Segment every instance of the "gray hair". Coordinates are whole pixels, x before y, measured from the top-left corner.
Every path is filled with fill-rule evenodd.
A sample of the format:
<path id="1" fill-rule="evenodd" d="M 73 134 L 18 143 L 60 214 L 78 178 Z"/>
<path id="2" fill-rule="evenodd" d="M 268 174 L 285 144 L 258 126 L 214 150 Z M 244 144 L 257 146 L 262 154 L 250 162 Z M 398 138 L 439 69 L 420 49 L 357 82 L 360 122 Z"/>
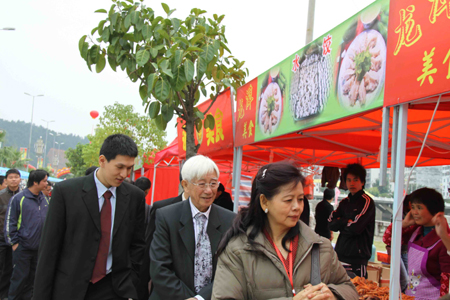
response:
<path id="1" fill-rule="evenodd" d="M 184 164 L 181 172 L 183 180 L 191 181 L 194 179 L 199 179 L 208 174 L 209 173 L 215 172 L 219 178 L 220 174 L 219 170 L 216 164 L 208 157 L 201 155 L 197 155 L 188 159 Z"/>

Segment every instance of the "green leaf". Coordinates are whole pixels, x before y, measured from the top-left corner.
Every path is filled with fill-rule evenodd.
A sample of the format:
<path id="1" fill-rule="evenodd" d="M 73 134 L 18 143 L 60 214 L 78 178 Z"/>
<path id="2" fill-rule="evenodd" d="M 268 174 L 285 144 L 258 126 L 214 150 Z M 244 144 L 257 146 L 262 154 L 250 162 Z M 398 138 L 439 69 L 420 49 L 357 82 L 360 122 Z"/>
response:
<path id="1" fill-rule="evenodd" d="M 165 122 L 162 116 L 163 115 L 158 115 L 154 120 L 154 121 L 156 125 L 159 130 L 164 131 L 166 129 L 167 123 L 168 122 Z"/>
<path id="2" fill-rule="evenodd" d="M 143 101 L 147 99 L 148 95 L 146 94 L 148 94 L 148 90 L 147 85 L 146 86 L 145 84 L 140 86 L 139 91 L 140 96 Z"/>
<path id="3" fill-rule="evenodd" d="M 110 56 L 108 56 L 108 62 L 112 70 L 116 71 L 117 65 L 115 59 Z"/>
<path id="4" fill-rule="evenodd" d="M 169 15 L 170 10 L 169 6 L 167 4 L 163 3 L 161 3 L 161 4 L 163 8 L 167 15 L 168 13 Z"/>
<path id="5" fill-rule="evenodd" d="M 154 48 L 151 48 L 150 51 L 151 56 L 154 58 L 157 56 L 158 52 L 158 50 Z"/>
<path id="6" fill-rule="evenodd" d="M 205 98 L 207 96 L 207 92 L 205 87 L 201 87 L 201 91 Z"/>
<path id="7" fill-rule="evenodd" d="M 194 74 L 195 69 L 194 64 L 191 60 L 186 60 L 184 64 L 184 70 L 187 83 L 188 82 L 192 81 Z"/>
<path id="8" fill-rule="evenodd" d="M 231 52 L 225 44 L 226 43 L 220 42 L 220 44 L 226 51 L 227 49 L 227 52 L 231 54 Z"/>
<path id="9" fill-rule="evenodd" d="M 205 128 L 210 128 L 208 129 L 213 130 L 215 126 L 215 120 L 212 114 L 208 114 L 206 117 L 205 122 Z"/>
<path id="10" fill-rule="evenodd" d="M 148 39 L 152 37 L 152 33 L 151 26 L 147 24 L 148 25 L 145 25 L 142 29 L 142 34 L 144 38 L 144 39 Z"/>
<path id="11" fill-rule="evenodd" d="M 172 119 L 173 115 L 173 110 L 169 105 L 165 104 L 164 104 L 161 109 L 161 115 L 163 116 L 163 120 L 167 123 L 168 122 Z"/>
<path id="12" fill-rule="evenodd" d="M 166 31 L 162 29 L 161 29 L 157 30 L 157 31 L 161 36 L 170 41 L 170 37 Z"/>
<path id="13" fill-rule="evenodd" d="M 89 51 L 89 56 L 92 63 L 95 64 L 97 63 L 99 56 L 99 47 L 96 45 L 93 45 Z"/>
<path id="14" fill-rule="evenodd" d="M 152 101 L 149 108 L 149 115 L 151 119 L 155 119 L 157 116 L 160 110 L 160 102 L 158 101 Z"/>
<path id="15" fill-rule="evenodd" d="M 106 22 L 106 20 L 103 20 L 99 22 L 98 28 L 98 32 L 100 36 L 103 34 L 103 29 L 104 25 Z"/>
<path id="16" fill-rule="evenodd" d="M 105 68 L 106 62 L 105 57 L 104 55 L 100 55 L 98 58 L 98 60 L 96 66 L 96 72 L 99 73 Z"/>
<path id="17" fill-rule="evenodd" d="M 136 25 L 136 29 L 139 31 L 141 31 L 143 28 L 145 24 L 145 22 L 143 18 L 139 18 L 139 19 Z"/>
<path id="18" fill-rule="evenodd" d="M 195 124 L 197 132 L 199 132 L 202 128 L 202 120 L 200 119 L 196 119 L 195 122 Z"/>
<path id="19" fill-rule="evenodd" d="M 124 22 L 124 26 L 127 30 L 131 25 L 131 14 L 129 14 L 125 17 Z"/>
<path id="20" fill-rule="evenodd" d="M 196 110 L 195 112 L 196 116 L 202 120 L 204 119 L 204 115 L 200 110 Z"/>
<path id="21" fill-rule="evenodd" d="M 174 74 L 173 81 L 173 86 L 175 87 L 175 91 L 179 92 L 180 91 L 182 90 L 186 82 L 185 74 L 184 70 L 185 69 L 180 66 L 178 66 Z"/>
<path id="22" fill-rule="evenodd" d="M 188 51 L 198 51 L 203 52 L 203 50 L 201 48 L 197 47 L 189 47 L 185 50 Z"/>
<path id="23" fill-rule="evenodd" d="M 135 11 L 134 11 L 130 13 L 131 17 L 131 23 L 136 25 L 139 21 L 139 12 Z"/>
<path id="24" fill-rule="evenodd" d="M 176 18 L 172 18 L 171 21 L 173 28 L 173 29 L 176 33 L 179 29 L 181 25 L 181 20 L 180 20 Z"/>
<path id="25" fill-rule="evenodd" d="M 147 84 L 149 88 L 149 92 L 151 92 L 152 91 L 156 81 L 158 79 L 158 75 L 157 77 L 156 73 L 152 73 L 148 76 L 147 80 Z"/>
<path id="26" fill-rule="evenodd" d="M 110 20 L 111 26 L 115 27 L 117 22 L 118 14 L 119 13 L 114 13 L 111 17 L 111 22 Z"/>
<path id="27" fill-rule="evenodd" d="M 177 41 L 181 42 L 187 46 L 189 46 L 189 41 L 186 39 L 182 37 L 176 37 L 174 38 L 176 42 Z"/>
<path id="28" fill-rule="evenodd" d="M 220 46 L 220 41 L 218 40 L 214 40 L 213 44 L 214 52 L 217 52 L 219 50 Z"/>
<path id="29" fill-rule="evenodd" d="M 81 54 L 82 52 L 82 51 L 87 35 L 85 35 L 81 37 L 79 41 L 79 50 Z"/>
<path id="30" fill-rule="evenodd" d="M 89 46 L 90 45 L 86 42 L 84 42 L 83 45 L 81 52 L 81 57 L 85 59 L 86 61 L 87 59 L 88 52 Z"/>
<path id="31" fill-rule="evenodd" d="M 109 42 L 110 32 L 108 29 L 108 26 L 103 32 L 102 36 L 102 40 L 105 42 Z"/>
<path id="32" fill-rule="evenodd" d="M 176 50 L 175 52 L 174 59 L 173 57 L 175 66 L 179 66 L 181 64 L 184 52 L 183 50 Z"/>
<path id="33" fill-rule="evenodd" d="M 210 44 L 206 44 L 202 49 L 204 52 L 201 53 L 200 56 L 205 58 L 207 62 L 209 62 L 213 59 L 214 55 L 214 49 L 213 45 Z"/>
<path id="34" fill-rule="evenodd" d="M 138 65 L 139 66 L 143 66 L 148 62 L 150 58 L 150 54 L 148 50 L 144 49 L 137 52 L 136 57 L 136 61 Z"/>
<path id="35" fill-rule="evenodd" d="M 96 13 L 106 13 L 108 12 L 104 9 L 99 9 L 94 12 Z"/>
<path id="36" fill-rule="evenodd" d="M 172 78 L 173 78 L 173 75 L 171 70 L 169 69 L 162 69 L 161 71 L 165 74 Z"/>
<path id="37" fill-rule="evenodd" d="M 196 42 L 204 37 L 204 34 L 200 33 L 196 35 L 190 40 L 192 41 L 190 41 L 192 45 L 195 45 Z"/>
<path id="38" fill-rule="evenodd" d="M 169 83 L 162 78 L 159 80 L 158 80 L 155 86 L 155 94 L 157 99 L 161 101 L 162 101 L 166 100 L 169 94 L 170 90 L 170 88 Z"/>
<path id="39" fill-rule="evenodd" d="M 197 74 L 197 78 L 201 78 L 206 71 L 207 69 L 207 65 L 208 65 L 205 58 L 201 57 L 197 60 L 197 68 L 198 66 Z"/>

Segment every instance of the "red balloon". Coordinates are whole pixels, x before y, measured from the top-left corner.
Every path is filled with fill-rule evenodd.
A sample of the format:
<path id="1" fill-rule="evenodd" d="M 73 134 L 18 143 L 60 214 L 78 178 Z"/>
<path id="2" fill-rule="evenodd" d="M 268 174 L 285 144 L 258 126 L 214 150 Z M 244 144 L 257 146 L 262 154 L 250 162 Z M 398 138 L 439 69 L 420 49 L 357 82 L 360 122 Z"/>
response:
<path id="1" fill-rule="evenodd" d="M 93 110 L 93 111 L 90 112 L 90 116 L 94 119 L 96 119 L 99 115 L 98 111 Z"/>

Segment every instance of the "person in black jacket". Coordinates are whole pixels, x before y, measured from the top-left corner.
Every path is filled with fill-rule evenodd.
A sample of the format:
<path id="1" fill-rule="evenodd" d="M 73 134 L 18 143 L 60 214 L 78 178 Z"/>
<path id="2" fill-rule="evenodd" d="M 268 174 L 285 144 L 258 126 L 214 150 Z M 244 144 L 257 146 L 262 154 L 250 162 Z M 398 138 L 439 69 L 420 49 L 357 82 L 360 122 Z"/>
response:
<path id="1" fill-rule="evenodd" d="M 348 272 L 352 272 L 358 276 L 367 278 L 367 263 L 371 256 L 375 224 L 375 207 L 374 202 L 363 190 L 365 184 L 366 170 L 359 164 L 351 164 L 347 166 L 345 177 L 347 187 L 350 193 L 347 198 L 343 199 L 336 210 L 331 213 L 329 220 L 329 228 L 334 231 L 339 231 L 340 234 L 336 244 L 335 249 L 339 259 Z"/>
<path id="2" fill-rule="evenodd" d="M 333 239 L 333 232 L 329 228 L 328 223 L 328 219 L 330 215 L 333 211 L 333 207 L 331 203 L 335 195 L 334 189 L 329 189 L 327 188 L 324 192 L 323 196 L 323 200 L 317 204 L 315 211 L 315 215 L 316 223 L 315 232 L 321 236 L 331 240 Z"/>
<path id="3" fill-rule="evenodd" d="M 216 198 L 213 203 L 215 204 L 231 211 L 233 211 L 234 205 L 231 196 L 228 192 L 225 191 L 225 188 L 223 184 L 221 183 L 220 183 L 218 188 Z"/>

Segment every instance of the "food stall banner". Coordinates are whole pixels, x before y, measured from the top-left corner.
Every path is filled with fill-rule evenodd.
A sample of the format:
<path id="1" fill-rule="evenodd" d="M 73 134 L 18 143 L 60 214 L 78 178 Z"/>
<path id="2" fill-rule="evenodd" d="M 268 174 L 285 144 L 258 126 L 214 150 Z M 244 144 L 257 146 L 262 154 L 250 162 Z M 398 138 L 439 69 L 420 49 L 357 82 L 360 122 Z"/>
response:
<path id="1" fill-rule="evenodd" d="M 326 33 L 237 90 L 236 129 L 235 145 L 240 146 L 301 130 L 383 106 L 383 101 L 386 64 L 386 46 L 389 15 L 389 0 L 377 0 L 360 12 Z"/>
<path id="2" fill-rule="evenodd" d="M 217 97 L 215 101 L 207 113 L 214 116 L 215 121 L 215 125 L 214 129 L 205 128 L 203 123 L 202 128 L 199 133 L 195 127 L 194 131 L 194 136 L 196 144 L 200 144 L 198 154 L 208 155 L 213 152 L 234 147 L 233 146 L 233 129 L 231 99 L 230 100 L 231 94 L 230 89 L 227 89 Z M 178 137 L 179 157 L 186 157 L 186 132 L 182 128 L 185 123 L 181 118 L 178 118 L 177 129 Z M 196 106 L 201 112 L 205 112 L 211 103 L 211 99 L 210 99 Z"/>
<path id="3" fill-rule="evenodd" d="M 446 35 L 446 30 L 450 25 L 450 3 L 446 0 L 431 0 L 425 1 L 397 0 L 390 3 L 391 15 L 389 19 L 386 88 L 384 106 L 389 106 L 407 102 L 413 100 L 435 95 L 450 91 L 450 40 Z"/>

